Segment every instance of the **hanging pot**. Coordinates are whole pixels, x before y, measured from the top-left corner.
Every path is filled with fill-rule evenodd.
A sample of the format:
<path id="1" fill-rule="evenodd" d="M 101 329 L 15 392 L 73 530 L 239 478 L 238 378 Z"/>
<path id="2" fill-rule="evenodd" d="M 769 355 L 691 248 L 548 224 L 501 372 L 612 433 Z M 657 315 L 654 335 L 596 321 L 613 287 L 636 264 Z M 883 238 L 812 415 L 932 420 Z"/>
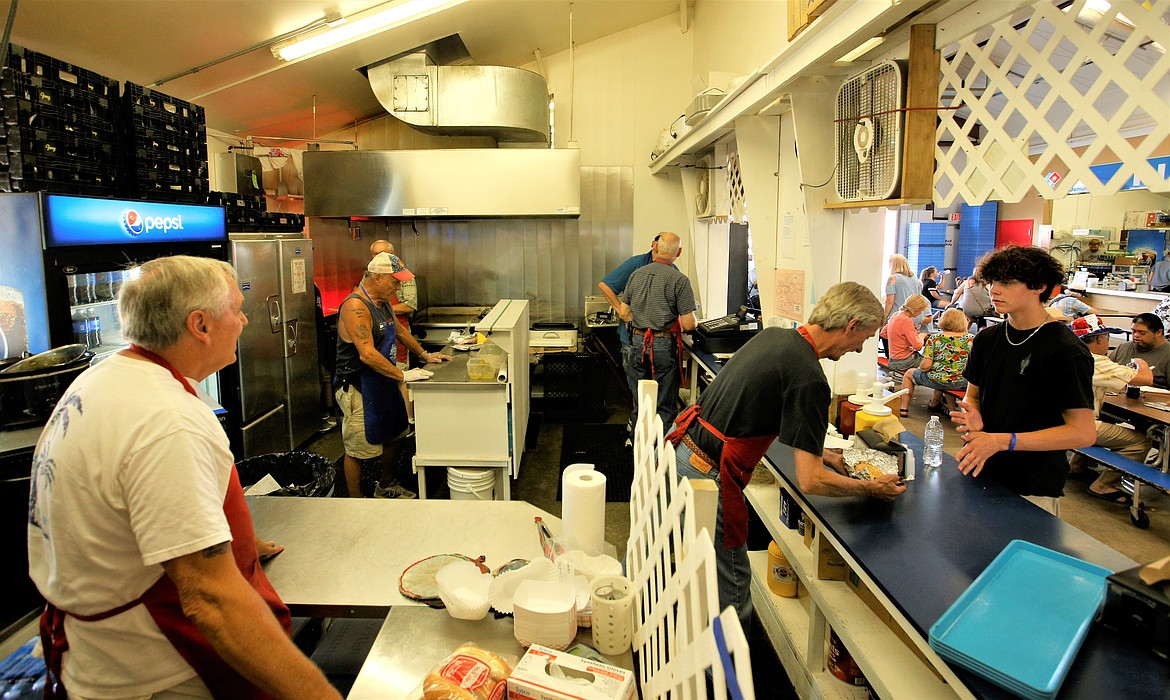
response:
<path id="1" fill-rule="evenodd" d="M 83 344 L 64 346 L 21 360 L 0 367 L 0 430 L 11 430 L 43 424 L 71 382 L 88 367 L 94 355 Z"/>

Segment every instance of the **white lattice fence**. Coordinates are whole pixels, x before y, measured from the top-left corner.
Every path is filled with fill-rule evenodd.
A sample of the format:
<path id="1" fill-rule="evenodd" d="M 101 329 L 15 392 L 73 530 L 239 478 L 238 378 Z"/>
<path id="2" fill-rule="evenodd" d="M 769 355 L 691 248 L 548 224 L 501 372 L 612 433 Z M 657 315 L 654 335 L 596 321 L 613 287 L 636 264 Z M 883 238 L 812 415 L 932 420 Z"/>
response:
<path id="1" fill-rule="evenodd" d="M 1046 198 L 1061 198 L 1079 181 L 1092 194 L 1115 194 L 1134 176 L 1155 191 L 1170 191 L 1170 172 L 1158 171 L 1146 161 L 1170 134 L 1170 60 L 1165 52 L 1170 40 L 1170 0 L 1111 0 L 1111 5 L 1097 0 L 1076 0 L 1063 8 L 1046 0 L 942 48 L 940 105 L 959 109 L 940 109 L 935 177 L 936 203 L 946 206 L 957 200 L 976 205 L 992 199 L 1017 202 L 1034 190 Z M 1103 182 L 1090 169 L 1090 165 L 1120 161 L 1122 166 Z M 1062 176 L 1054 186 L 1046 177 L 1054 171 Z"/>

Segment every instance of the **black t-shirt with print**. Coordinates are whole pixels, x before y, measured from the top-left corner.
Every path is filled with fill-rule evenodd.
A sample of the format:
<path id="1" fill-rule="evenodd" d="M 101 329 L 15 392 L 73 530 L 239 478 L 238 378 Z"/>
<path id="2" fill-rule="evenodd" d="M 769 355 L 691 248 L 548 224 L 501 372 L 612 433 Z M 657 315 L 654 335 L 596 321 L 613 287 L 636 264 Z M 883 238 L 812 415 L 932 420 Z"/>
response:
<path id="1" fill-rule="evenodd" d="M 985 431 L 993 433 L 1024 433 L 1062 425 L 1064 410 L 1093 407 L 1092 378 L 1094 361 L 1086 346 L 1062 323 L 1046 323 L 1029 338 L 1031 332 L 1008 328 L 1006 320 L 981 331 L 972 343 L 964 377 L 977 387 Z M 1061 496 L 1068 473 L 1068 465 L 1064 450 L 1041 452 L 1030 451 L 1000 452 L 988 459 L 981 474 L 997 480 L 1022 495 Z M 1010 332 L 1011 342 L 1021 343 L 1015 347 L 1004 338 Z"/>

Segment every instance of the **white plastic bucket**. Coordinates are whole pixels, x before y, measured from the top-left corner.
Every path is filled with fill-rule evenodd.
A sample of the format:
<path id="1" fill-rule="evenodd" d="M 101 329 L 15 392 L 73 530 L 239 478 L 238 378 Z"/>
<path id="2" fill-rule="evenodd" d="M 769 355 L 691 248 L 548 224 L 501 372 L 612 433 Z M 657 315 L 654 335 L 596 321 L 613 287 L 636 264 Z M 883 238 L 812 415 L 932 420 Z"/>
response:
<path id="1" fill-rule="evenodd" d="M 451 500 L 493 500 L 496 475 L 494 468 L 466 468 L 448 467 L 447 472 L 448 486 L 451 493 Z"/>

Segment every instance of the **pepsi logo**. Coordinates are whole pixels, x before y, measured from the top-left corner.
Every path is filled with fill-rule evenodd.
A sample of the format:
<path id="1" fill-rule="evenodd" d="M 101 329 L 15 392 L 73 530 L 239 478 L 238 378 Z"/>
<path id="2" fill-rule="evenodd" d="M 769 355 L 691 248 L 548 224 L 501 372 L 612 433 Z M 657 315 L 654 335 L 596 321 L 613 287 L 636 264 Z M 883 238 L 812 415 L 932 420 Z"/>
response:
<path id="1" fill-rule="evenodd" d="M 143 233 L 144 227 L 142 220 L 138 213 L 134 210 L 128 210 L 123 214 L 122 221 L 122 225 L 129 235 L 133 236 L 137 236 Z"/>

